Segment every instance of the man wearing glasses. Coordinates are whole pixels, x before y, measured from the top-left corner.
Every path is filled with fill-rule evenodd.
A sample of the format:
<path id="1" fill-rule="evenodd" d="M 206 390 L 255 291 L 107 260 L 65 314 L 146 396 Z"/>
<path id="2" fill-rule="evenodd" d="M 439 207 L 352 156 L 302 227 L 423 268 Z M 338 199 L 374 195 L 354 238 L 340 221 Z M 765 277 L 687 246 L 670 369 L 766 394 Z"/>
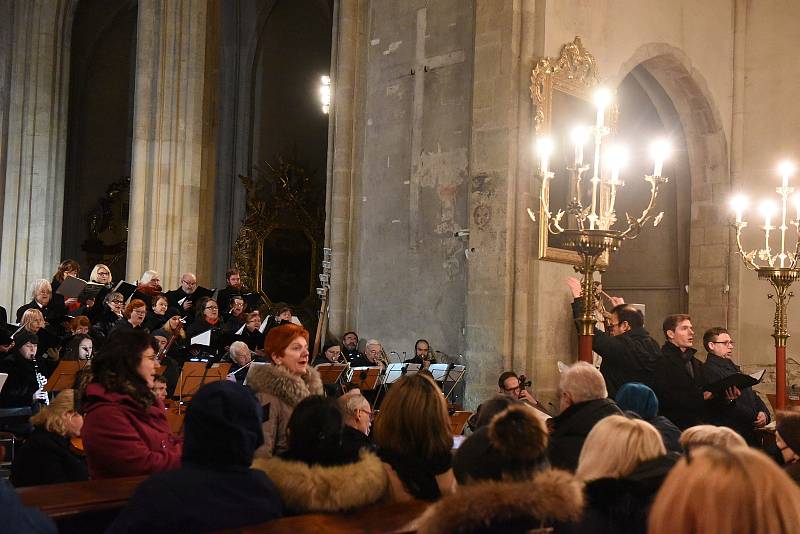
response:
<path id="1" fill-rule="evenodd" d="M 713 399 L 713 395 L 707 391 L 703 393 L 707 402 L 708 422 L 715 425 L 729 427 L 741 435 L 749 444 L 754 445 L 758 443 L 754 429 L 763 427 L 770 422 L 769 412 L 763 401 L 751 388 L 740 389 L 733 387 L 726 391 L 725 399 Z M 713 383 L 740 372 L 740 368 L 731 360 L 735 344 L 726 328 L 714 327 L 705 332 L 703 339 L 704 348 L 708 351 L 706 362 L 702 367 L 704 380 L 708 383 Z"/>
<path id="2" fill-rule="evenodd" d="M 181 287 L 167 292 L 166 294 L 168 301 L 170 307 L 179 310 L 180 315 L 186 316 L 190 323 L 196 313 L 194 306 L 195 301 L 199 301 L 201 298 L 211 296 L 212 292 L 205 288 L 199 286 L 195 275 L 191 272 L 187 272 L 182 274 L 180 279 Z"/>

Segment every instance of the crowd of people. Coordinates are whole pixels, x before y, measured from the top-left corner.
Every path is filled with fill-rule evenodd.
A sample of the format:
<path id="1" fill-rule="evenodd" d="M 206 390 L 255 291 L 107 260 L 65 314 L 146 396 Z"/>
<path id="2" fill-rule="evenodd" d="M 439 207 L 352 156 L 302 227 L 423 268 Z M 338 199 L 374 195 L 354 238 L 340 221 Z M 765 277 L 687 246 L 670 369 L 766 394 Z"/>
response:
<path id="1" fill-rule="evenodd" d="M 393 383 L 379 403 L 359 388 L 326 388 L 315 366 L 343 362 L 355 367 L 385 367 L 387 359 L 379 340 L 368 340 L 361 350 L 355 331 L 327 343 L 312 363 L 307 330 L 284 309 L 263 329 L 259 311 L 250 310 L 236 270 L 228 270 L 227 288 L 216 292 L 199 287 L 192 273 L 183 274 L 179 290 L 162 292 L 159 273 L 148 271 L 127 299 L 113 289 L 110 269 L 98 264 L 90 276 L 108 290 L 91 302 L 62 298 L 52 286 L 80 272 L 76 263 L 62 262 L 52 283 L 40 280 L 31 285 L 32 302 L 16 310 L 20 325 L 0 330 L 1 371 L 9 375 L 0 394 L 0 424 L 19 438 L 10 480 L 17 487 L 148 474 L 108 532 L 199 532 L 244 527 L 292 514 L 350 512 L 377 503 L 430 502 L 426 512 L 407 528 L 421 532 L 699 533 L 791 533 L 800 526 L 800 412 L 778 412 L 774 443 L 763 445 L 770 412 L 752 388 L 717 387 L 718 382 L 740 371 L 731 359 L 734 345 L 728 330 L 713 327 L 704 334 L 705 363 L 696 358 L 691 317 L 673 314 L 663 321 L 663 346 L 647 333 L 641 312 L 619 300 L 608 316 L 608 330 L 597 330 L 593 348 L 603 357 L 599 367 L 579 361 L 560 372 L 557 407 L 538 401 L 528 378 L 509 370 L 498 376 L 498 394 L 482 403 L 470 419 L 467 435 L 453 436 L 447 398 L 427 368 L 435 360 L 427 340 L 417 340 L 409 364 L 419 363 L 419 372 L 408 372 Z M 232 362 L 227 379 L 203 385 L 188 402 L 181 436 L 172 432 L 165 412 L 182 364 L 193 359 Z M 0 486 L 0 507 L 14 511 L 13 520 L 44 532 L 54 528 L 42 514 L 22 508 L 5 481 Z M 71 387 L 50 395 L 41 385 L 62 358 L 84 362 Z M 189 340 L 208 331 L 212 342 L 198 347 Z"/>

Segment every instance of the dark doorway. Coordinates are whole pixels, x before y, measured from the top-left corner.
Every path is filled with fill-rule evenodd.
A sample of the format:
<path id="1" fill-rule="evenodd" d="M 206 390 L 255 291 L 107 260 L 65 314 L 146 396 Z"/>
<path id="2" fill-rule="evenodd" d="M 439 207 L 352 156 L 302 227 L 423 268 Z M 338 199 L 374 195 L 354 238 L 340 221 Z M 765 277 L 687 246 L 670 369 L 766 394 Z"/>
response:
<path id="1" fill-rule="evenodd" d="M 82 0 L 77 5 L 72 34 L 69 107 L 62 252 L 64 258 L 75 258 L 82 266 L 81 276 L 87 278 L 95 263 L 104 263 L 110 266 L 114 280 L 125 278 L 132 128 L 137 18 L 137 2 L 129 0 Z"/>

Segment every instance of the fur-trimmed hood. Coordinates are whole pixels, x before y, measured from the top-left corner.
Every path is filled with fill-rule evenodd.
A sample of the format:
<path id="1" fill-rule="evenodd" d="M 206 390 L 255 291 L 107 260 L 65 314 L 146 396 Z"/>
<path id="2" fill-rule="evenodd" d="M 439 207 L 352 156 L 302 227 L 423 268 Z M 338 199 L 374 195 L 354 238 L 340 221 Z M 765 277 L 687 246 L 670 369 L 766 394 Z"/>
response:
<path id="1" fill-rule="evenodd" d="M 378 501 L 384 496 L 388 483 L 388 478 L 380 459 L 372 452 L 362 451 L 358 461 L 350 464 L 330 466 L 310 465 L 302 462 L 273 457 L 267 460 L 257 459 L 251 467 L 264 471 L 277 487 L 287 508 L 295 513 L 318 512 L 338 512 L 356 509 Z"/>
<path id="2" fill-rule="evenodd" d="M 517 482 L 488 481 L 460 487 L 455 493 L 444 498 L 426 511 L 420 519 L 418 533 L 423 534 L 486 532 L 493 528 L 502 529 L 506 526 L 522 527 L 525 531 L 557 523 L 574 522 L 580 518 L 584 504 L 583 484 L 570 473 L 559 470 L 546 470 L 529 481 Z"/>
<path id="3" fill-rule="evenodd" d="M 292 408 L 304 399 L 310 395 L 323 395 L 323 387 L 320 375 L 314 368 L 309 366 L 305 375 L 295 375 L 282 366 L 276 365 L 260 365 L 248 375 L 248 386 L 255 392 L 273 395 Z"/>

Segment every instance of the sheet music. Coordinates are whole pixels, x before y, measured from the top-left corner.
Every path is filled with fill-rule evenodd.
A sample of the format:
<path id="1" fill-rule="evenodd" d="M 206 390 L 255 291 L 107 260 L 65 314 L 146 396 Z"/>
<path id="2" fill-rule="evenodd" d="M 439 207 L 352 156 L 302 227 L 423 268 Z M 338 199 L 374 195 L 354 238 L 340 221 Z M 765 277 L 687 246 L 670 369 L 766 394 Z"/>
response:
<path id="1" fill-rule="evenodd" d="M 190 345 L 199 345 L 210 346 L 211 342 L 211 330 L 208 330 L 191 338 Z"/>
<path id="2" fill-rule="evenodd" d="M 268 320 L 268 318 L 266 318 L 261 324 L 260 328 L 259 326 L 259 331 L 260 333 L 264 333 Z"/>
<path id="3" fill-rule="evenodd" d="M 235 333 L 235 335 L 242 335 L 246 325 L 246 323 L 245 322 Z"/>
<path id="4" fill-rule="evenodd" d="M 0 391 L 2 391 L 2 389 L 8 377 L 8 374 L 6 373 L 0 373 Z"/>

